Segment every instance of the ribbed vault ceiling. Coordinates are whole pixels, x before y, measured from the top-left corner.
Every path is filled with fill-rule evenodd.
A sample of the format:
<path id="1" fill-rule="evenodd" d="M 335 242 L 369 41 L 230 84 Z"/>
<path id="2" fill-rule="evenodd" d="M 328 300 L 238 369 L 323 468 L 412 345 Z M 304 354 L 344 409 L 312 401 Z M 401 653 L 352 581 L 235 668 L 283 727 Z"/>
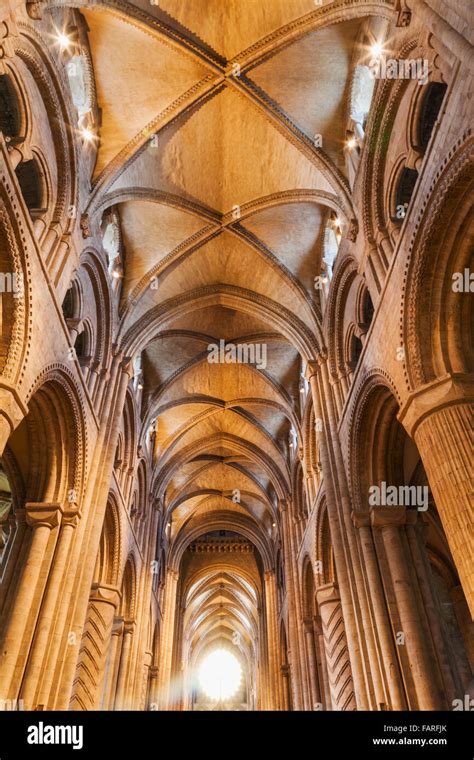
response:
<path id="1" fill-rule="evenodd" d="M 101 123 L 88 215 L 98 223 L 108 207 L 114 207 L 120 219 L 123 254 L 120 339 L 130 354 L 142 353 L 144 428 L 156 421 L 156 491 L 163 500 L 173 540 L 213 520 L 247 526 L 251 533 L 268 543 L 277 517 L 277 501 L 289 492 L 289 428 L 298 432 L 302 359 L 312 358 L 321 342 L 319 293 L 313 289 L 313 279 L 321 270 L 324 230 L 333 211 L 346 226 L 353 216 L 343 154 L 354 50 L 364 15 L 364 4 L 338 2 L 321 9 L 309 0 L 161 0 L 157 7 L 141 0 L 131 4 L 97 5 L 80 8 L 87 23 Z M 218 341 L 266 344 L 266 366 L 209 363 L 207 346 Z M 190 631 L 219 622 L 198 622 L 196 600 L 205 599 L 204 612 L 212 611 L 221 597 L 238 612 L 237 586 L 229 592 L 228 579 L 211 576 L 203 587 L 190 592 Z M 339 9 L 347 9 L 355 16 L 342 21 Z M 322 134 L 322 148 L 315 147 L 314 134 Z M 158 287 L 149 287 L 153 277 L 157 277 Z M 241 501 L 231 498 L 237 489 Z"/>

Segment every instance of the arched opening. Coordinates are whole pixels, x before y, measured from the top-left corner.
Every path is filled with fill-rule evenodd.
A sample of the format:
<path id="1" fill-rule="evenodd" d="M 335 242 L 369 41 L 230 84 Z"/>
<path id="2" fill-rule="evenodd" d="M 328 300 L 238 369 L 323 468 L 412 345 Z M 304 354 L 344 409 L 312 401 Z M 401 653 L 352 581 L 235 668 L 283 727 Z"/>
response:
<path id="1" fill-rule="evenodd" d="M 371 296 L 369 290 L 365 287 L 361 301 L 360 318 L 361 328 L 365 334 L 369 329 L 373 319 L 374 313 L 374 307 Z"/>
<path id="2" fill-rule="evenodd" d="M 4 465 L 0 462 L 0 568 L 2 567 L 3 561 L 6 554 L 6 548 L 10 538 L 11 532 L 14 526 L 12 523 L 13 514 L 12 513 L 13 501 L 12 486 L 9 479 Z"/>
<path id="3" fill-rule="evenodd" d="M 21 163 L 16 167 L 15 171 L 22 195 L 26 205 L 31 215 L 34 216 L 45 212 L 45 202 L 44 181 L 37 160 L 34 158 Z"/>
<path id="4" fill-rule="evenodd" d="M 380 566 L 387 570 L 379 577 L 384 590 L 386 607 L 394 632 L 407 630 L 408 620 L 415 620 L 416 632 L 403 648 L 393 639 L 393 651 L 397 654 L 406 702 L 410 709 L 418 709 L 430 699 L 443 710 L 468 690 L 472 674 L 469 663 L 470 633 L 466 623 L 468 609 L 422 461 L 415 442 L 407 434 L 398 419 L 399 406 L 388 387 L 374 383 L 365 399 L 360 429 L 353 440 L 353 471 L 360 502 L 358 509 L 370 512 L 374 527 L 373 536 Z M 446 606 L 442 588 L 433 573 L 433 557 L 447 569 L 452 579 L 453 599 L 451 606 Z M 410 663 L 416 656 L 420 662 L 420 670 L 430 691 L 428 695 L 424 692 L 420 681 L 413 679 Z M 407 590 L 404 595 L 399 592 L 402 587 Z"/>
<path id="5" fill-rule="evenodd" d="M 351 371 L 355 371 L 358 364 L 362 352 L 363 346 L 361 339 L 357 335 L 353 334 L 350 339 L 349 354 L 348 365 Z"/>
<path id="6" fill-rule="evenodd" d="M 418 177 L 418 172 L 414 169 L 403 167 L 398 179 L 396 186 L 393 205 L 392 220 L 397 223 L 401 223 L 406 215 L 415 187 Z"/>
<path id="7" fill-rule="evenodd" d="M 66 292 L 62 305 L 62 309 L 63 315 L 66 320 L 74 318 L 74 299 L 72 285 Z"/>
<path id="8" fill-rule="evenodd" d="M 261 657 L 266 645 L 268 633 L 263 609 L 259 613 L 257 600 L 262 590 L 260 558 L 253 544 L 241 534 L 233 530 L 219 529 L 210 531 L 191 541 L 184 553 L 181 561 L 182 593 L 178 596 L 176 610 L 178 635 L 174 658 L 171 697 L 172 702 L 192 711 L 214 710 L 243 711 L 254 709 L 258 701 L 264 698 L 265 694 L 260 694 L 262 673 Z"/>
<path id="9" fill-rule="evenodd" d="M 49 619 L 38 628 L 37 622 L 46 589 L 49 569 L 57 548 L 65 540 L 61 516 L 66 512 L 73 518 L 82 501 L 83 475 L 83 432 L 76 421 L 78 417 L 74 388 L 60 371 L 51 374 L 33 394 L 29 402 L 29 412 L 10 436 L 0 462 L 3 471 L 12 487 L 12 507 L 8 514 L 7 536 L 2 525 L 4 542 L 2 569 L 2 613 L 0 617 L 0 642 L 2 657 L 1 675 L 4 690 L 21 697 L 23 679 L 33 678 L 30 663 L 22 654 L 32 648 L 32 655 L 42 656 L 52 623 Z M 62 574 L 58 582 L 58 594 L 63 592 L 64 580 Z M 28 698 L 28 705 L 36 706 L 34 695 Z M 6 479 L 2 478 L 3 490 L 8 492 Z M 25 601 L 22 605 L 15 604 L 19 597 Z"/>
<path id="10" fill-rule="evenodd" d="M 74 346 L 75 354 L 78 359 L 84 359 L 90 356 L 88 334 L 85 328 L 78 335 L 75 342 Z"/>
<path id="11" fill-rule="evenodd" d="M 18 97 L 15 88 L 11 79 L 6 73 L 0 76 L 0 130 L 6 138 L 14 138 L 19 136 L 21 125 L 21 112 Z"/>
<path id="12" fill-rule="evenodd" d="M 447 84 L 440 82 L 432 82 L 428 84 L 422 103 L 419 121 L 419 131 L 418 136 L 420 148 L 424 150 L 427 148 L 432 132 L 440 111 L 447 89 Z"/>

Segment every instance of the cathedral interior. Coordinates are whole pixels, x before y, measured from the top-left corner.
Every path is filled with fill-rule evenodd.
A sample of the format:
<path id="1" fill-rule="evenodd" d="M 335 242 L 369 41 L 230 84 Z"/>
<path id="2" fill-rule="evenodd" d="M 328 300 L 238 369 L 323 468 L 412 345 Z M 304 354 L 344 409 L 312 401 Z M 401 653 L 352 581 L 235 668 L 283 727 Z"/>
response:
<path id="1" fill-rule="evenodd" d="M 472 441 L 474 388 L 473 312 L 473 5 L 462 0 L 0 0 L 0 701 L 3 710 L 103 711 L 452 711 L 474 698 Z"/>

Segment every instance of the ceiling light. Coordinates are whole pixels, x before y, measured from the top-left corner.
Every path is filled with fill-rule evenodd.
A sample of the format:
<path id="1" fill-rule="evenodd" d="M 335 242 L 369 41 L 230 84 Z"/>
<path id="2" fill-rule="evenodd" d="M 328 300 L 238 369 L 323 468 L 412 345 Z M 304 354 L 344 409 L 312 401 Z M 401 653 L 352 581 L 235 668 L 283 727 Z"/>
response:
<path id="1" fill-rule="evenodd" d="M 72 40 L 65 33 L 61 32 L 59 32 L 56 36 L 57 43 L 58 43 L 62 51 L 63 50 L 68 50 L 72 43 Z"/>
<path id="2" fill-rule="evenodd" d="M 346 143 L 346 147 L 350 150 L 353 150 L 356 146 L 356 139 L 353 137 L 352 137 L 348 139 Z"/>
<path id="3" fill-rule="evenodd" d="M 373 58 L 378 59 L 381 55 L 383 51 L 383 47 L 382 46 L 378 41 L 371 46 L 371 53 Z"/>
<path id="4" fill-rule="evenodd" d="M 84 140 L 88 142 L 90 142 L 94 139 L 95 135 L 94 134 L 90 129 L 86 127 L 82 127 L 81 130 L 81 134 Z"/>
<path id="5" fill-rule="evenodd" d="M 274 521 L 272 524 L 272 527 L 276 527 L 276 523 Z"/>
<path id="6" fill-rule="evenodd" d="M 138 390 L 143 390 L 143 386 L 144 388 L 143 384 L 139 383 L 137 387 L 138 387 Z"/>
<path id="7" fill-rule="evenodd" d="M 120 272 L 118 270 L 114 270 L 112 274 L 112 277 L 116 279 L 119 279 L 121 276 Z"/>

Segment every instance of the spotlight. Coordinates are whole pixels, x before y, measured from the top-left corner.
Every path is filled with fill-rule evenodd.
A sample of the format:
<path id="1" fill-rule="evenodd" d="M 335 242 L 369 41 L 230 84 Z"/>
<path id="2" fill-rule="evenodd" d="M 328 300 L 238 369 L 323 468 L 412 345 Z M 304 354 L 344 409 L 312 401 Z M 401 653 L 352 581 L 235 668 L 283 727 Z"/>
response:
<path id="1" fill-rule="evenodd" d="M 276 523 L 274 521 L 272 524 L 272 527 L 276 527 Z"/>
<path id="2" fill-rule="evenodd" d="M 92 141 L 95 137 L 94 133 L 88 128 L 86 127 L 82 127 L 81 130 L 81 135 L 83 139 L 87 142 L 92 142 Z"/>
<path id="3" fill-rule="evenodd" d="M 346 146 L 349 150 L 353 150 L 356 146 L 356 140 L 353 136 L 346 141 Z"/>
<path id="4" fill-rule="evenodd" d="M 305 390 L 303 386 L 301 387 L 300 388 L 300 393 L 303 394 L 304 394 Z"/>
<path id="5" fill-rule="evenodd" d="M 116 279 L 119 279 L 121 276 L 120 272 L 118 270 L 114 270 L 112 274 L 112 277 Z"/>
<path id="6" fill-rule="evenodd" d="M 72 43 L 72 40 L 65 33 L 61 32 L 59 32 L 56 36 L 57 43 L 58 43 L 62 51 L 67 50 L 68 50 Z"/>
<path id="7" fill-rule="evenodd" d="M 142 383 L 139 383 L 137 387 L 139 391 L 140 390 L 143 390 L 143 386 L 144 387 Z"/>
<path id="8" fill-rule="evenodd" d="M 381 55 L 383 51 L 383 47 L 380 43 L 376 42 L 371 47 L 371 54 L 373 59 L 378 59 Z"/>

